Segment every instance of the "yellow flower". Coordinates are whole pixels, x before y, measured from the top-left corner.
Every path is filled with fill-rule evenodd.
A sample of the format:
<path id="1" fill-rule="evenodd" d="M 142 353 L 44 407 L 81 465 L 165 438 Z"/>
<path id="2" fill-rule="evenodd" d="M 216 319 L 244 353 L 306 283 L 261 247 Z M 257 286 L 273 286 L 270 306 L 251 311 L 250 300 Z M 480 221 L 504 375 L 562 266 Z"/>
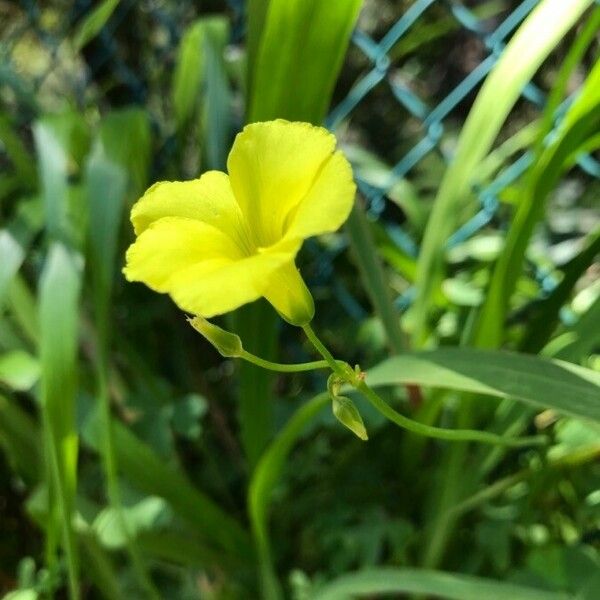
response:
<path id="1" fill-rule="evenodd" d="M 227 164 L 229 175 L 216 171 L 205 172 L 199 179 L 183 182 L 160 182 L 151 187 L 133 207 L 130 216 L 138 239 L 128 248 L 124 273 L 129 281 L 141 281 L 157 292 L 168 293 L 182 310 L 204 317 L 210 317 L 224 313 L 264 296 L 286 320 L 296 325 L 304 325 L 312 319 L 314 310 L 312 298 L 293 261 L 305 238 L 337 230 L 350 214 L 355 191 L 350 165 L 341 152 L 335 150 L 336 138 L 324 129 L 305 123 L 277 120 L 248 125 L 235 139 Z"/>

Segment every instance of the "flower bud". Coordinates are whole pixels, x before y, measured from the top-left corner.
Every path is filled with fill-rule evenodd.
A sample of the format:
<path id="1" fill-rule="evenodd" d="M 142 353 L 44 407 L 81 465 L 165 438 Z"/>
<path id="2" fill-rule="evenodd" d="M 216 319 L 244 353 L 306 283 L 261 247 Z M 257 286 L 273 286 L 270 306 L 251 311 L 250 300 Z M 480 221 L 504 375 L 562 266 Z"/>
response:
<path id="1" fill-rule="evenodd" d="M 342 396 L 332 396 L 332 410 L 334 415 L 338 420 L 341 423 L 351 431 L 359 438 L 364 441 L 368 440 L 368 435 L 361 416 L 358 410 L 354 404 L 349 398 Z"/>
<path id="2" fill-rule="evenodd" d="M 215 347 L 220 354 L 225 357 L 238 357 L 242 356 L 243 350 L 242 343 L 240 337 L 217 326 L 200 316 L 196 316 L 187 320 L 196 331 L 197 331 Z"/>

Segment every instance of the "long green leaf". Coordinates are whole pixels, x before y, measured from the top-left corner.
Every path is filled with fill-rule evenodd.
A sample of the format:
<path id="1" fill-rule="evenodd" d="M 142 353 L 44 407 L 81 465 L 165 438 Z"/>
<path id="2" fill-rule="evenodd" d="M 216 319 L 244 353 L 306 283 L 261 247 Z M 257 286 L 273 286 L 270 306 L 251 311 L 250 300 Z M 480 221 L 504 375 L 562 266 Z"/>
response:
<path id="1" fill-rule="evenodd" d="M 465 199 L 471 202 L 469 191 L 476 175 L 477 166 L 489 151 L 505 120 L 518 98 L 524 86 L 533 76 L 541 64 L 588 7 L 592 4 L 592 0 L 574 0 L 568 3 L 561 0 L 543 0 L 526 20 L 512 38 L 495 67 L 485 82 L 461 132 L 454 158 L 443 179 L 425 233 L 418 264 L 418 285 L 414 308 L 414 341 L 421 345 L 427 336 L 427 322 L 434 295 L 442 280 L 445 268 L 443 262 L 447 240 L 458 224 Z"/>
<path id="2" fill-rule="evenodd" d="M 247 13 L 246 18 L 247 23 L 246 44 L 246 96 L 250 98 L 254 77 L 254 71 L 256 63 L 260 41 L 264 30 L 266 16 L 270 0 L 248 0 L 245 4 Z"/>
<path id="3" fill-rule="evenodd" d="M 104 0 L 85 17 L 74 36 L 74 46 L 76 50 L 80 50 L 95 37 L 98 35 L 119 4 L 119 0 Z"/>
<path id="4" fill-rule="evenodd" d="M 564 334 L 566 341 L 557 351 L 550 353 L 556 358 L 573 362 L 579 362 L 585 357 L 589 355 L 600 342 L 600 295 L 584 314 L 580 318 L 577 323 Z M 544 354 L 549 354 L 546 350 Z"/>
<path id="5" fill-rule="evenodd" d="M 0 230 L 0 255 L 2 258 L 0 265 L 0 310 L 3 306 L 4 300 L 9 287 L 15 275 L 18 271 L 24 259 L 24 251 L 22 247 L 10 232 L 6 230 Z"/>
<path id="6" fill-rule="evenodd" d="M 442 348 L 432 351 L 410 353 L 388 359 L 368 372 L 367 381 L 372 386 L 403 384 L 413 384 L 487 395 L 500 398 L 513 398 L 539 409 L 552 408 L 561 414 L 600 421 L 600 373 L 565 362 L 548 360 L 533 356 L 511 352 L 478 350 L 465 348 Z"/>
<path id="7" fill-rule="evenodd" d="M 38 157 L 38 165 L 42 195 L 45 211 L 46 226 L 50 239 L 70 242 L 74 236 L 69 217 L 68 201 L 69 177 L 75 164 L 80 160 L 87 150 L 87 133 L 82 116 L 72 113 L 45 116 L 35 123 L 33 130 L 36 149 Z"/>
<path id="8" fill-rule="evenodd" d="M 479 347 L 496 347 L 501 343 L 506 314 L 509 308 L 510 299 L 517 284 L 529 240 L 535 225 L 543 215 L 546 199 L 554 188 L 563 172 L 571 166 L 572 160 L 590 136 L 594 136 L 600 128 L 600 60 L 596 65 L 588 77 L 578 97 L 567 113 L 553 143 L 540 154 L 523 189 L 518 209 L 509 231 L 504 249 L 494 270 L 488 292 L 478 323 L 475 342 Z M 596 19 L 600 24 L 600 8 Z"/>
<path id="9" fill-rule="evenodd" d="M 42 465 L 39 441 L 39 430 L 33 418 L 20 408 L 16 402 L 0 395 L 0 440 L 6 452 L 17 469 L 28 482 L 35 483 L 40 479 Z"/>
<path id="10" fill-rule="evenodd" d="M 9 157 L 18 176 L 20 185 L 25 189 L 35 189 L 36 181 L 36 174 L 33 161 L 8 117 L 0 113 L 0 142 L 6 155 Z"/>
<path id="11" fill-rule="evenodd" d="M 253 531 L 257 545 L 265 597 L 269 599 L 280 597 L 281 593 L 277 580 L 273 571 L 267 523 L 268 510 L 271 494 L 283 467 L 286 459 L 294 444 L 307 425 L 329 402 L 329 395 L 325 393 L 315 397 L 300 408 L 287 423 L 264 453 L 254 472 L 248 491 L 248 501 L 250 517 Z"/>
<path id="12" fill-rule="evenodd" d="M 349 235 L 354 258 L 357 264 L 364 287 L 383 325 L 391 350 L 397 354 L 402 352 L 407 346 L 407 341 L 400 327 L 399 315 L 393 304 L 390 288 L 374 242 L 364 210 L 362 206 L 356 203 L 346 224 L 346 229 Z"/>
<path id="13" fill-rule="evenodd" d="M 203 114 L 202 138 L 205 157 L 203 163 L 207 168 L 225 170 L 227 154 L 230 146 L 230 121 L 231 107 L 230 90 L 224 58 L 225 49 L 230 37 L 229 23 L 227 19 L 219 17 L 213 17 L 205 21 L 205 31 L 203 49 L 205 56 L 205 104 Z"/>
<path id="14" fill-rule="evenodd" d="M 546 299 L 542 301 L 537 311 L 529 322 L 526 333 L 520 344 L 520 350 L 527 352 L 539 352 L 548 341 L 557 325 L 561 307 L 566 303 L 576 283 L 600 253 L 600 229 L 587 239 L 584 249 L 576 256 L 562 269 L 564 276 L 560 283 Z"/>
<path id="15" fill-rule="evenodd" d="M 466 575 L 429 570 L 409 569 L 390 569 L 374 569 L 345 575 L 317 591 L 312 600 L 350 600 L 354 598 L 394 594 L 422 594 L 450 600 L 566 600 L 573 597 L 565 593 L 540 590 L 504 582 Z"/>
<path id="16" fill-rule="evenodd" d="M 146 180 L 149 149 L 148 124 L 146 114 L 138 109 L 111 112 L 102 122 L 86 166 L 85 183 L 89 206 L 88 233 L 89 263 L 92 279 L 98 346 L 96 357 L 97 382 L 98 386 L 97 401 L 102 416 L 103 432 L 102 454 L 108 496 L 117 519 L 125 533 L 127 548 L 140 583 L 149 598 L 159 598 L 128 528 L 123 513 L 111 424 L 108 371 L 111 335 L 110 318 L 111 294 L 113 285 L 118 245 L 118 235 L 128 193 L 137 193 Z M 128 140 L 128 144 L 122 145 L 123 136 Z"/>
<path id="17" fill-rule="evenodd" d="M 274 375 L 243 360 L 239 367 L 240 381 L 238 415 L 241 439 L 250 469 L 254 468 L 274 432 L 273 401 L 271 400 Z M 279 330 L 279 317 L 271 306 L 264 299 L 252 304 L 244 306 L 234 313 L 235 329 L 241 338 L 246 349 L 252 353 L 268 360 L 277 360 L 277 341 Z"/>
<path id="18" fill-rule="evenodd" d="M 194 487 L 182 473 L 166 464 L 154 451 L 121 423 L 113 422 L 113 430 L 116 461 L 121 472 L 131 484 L 146 494 L 158 496 L 165 499 L 180 517 L 194 526 L 202 538 L 242 560 L 248 560 L 252 553 L 248 535 L 237 522 L 220 508 L 209 498 Z M 98 449 L 98 431 L 99 423 L 95 417 L 89 424 L 87 443 Z"/>
<path id="19" fill-rule="evenodd" d="M 261 34 L 252 74 L 253 78 L 249 96 L 248 121 L 268 120 L 276 117 L 320 123 L 324 118 L 362 1 L 358 0 L 339 0 L 335 2 L 323 2 L 319 0 L 270 0 L 263 16 L 264 29 Z M 263 12 L 265 7 L 263 3 L 254 3 L 251 8 Z"/>
<path id="20" fill-rule="evenodd" d="M 70 595 L 74 599 L 79 596 L 77 548 L 72 527 L 77 476 L 78 439 L 75 420 L 76 416 L 75 396 L 76 388 L 76 360 L 78 345 L 78 307 L 81 282 L 81 261 L 58 242 L 50 246 L 47 260 L 40 281 L 39 303 L 41 376 L 41 396 L 44 428 L 49 456 L 52 488 L 58 502 L 63 533 L 63 542 L 69 568 Z"/>
<path id="21" fill-rule="evenodd" d="M 179 44 L 172 86 L 172 99 L 176 122 L 179 129 L 186 125 L 192 116 L 200 97 L 202 76 L 204 68 L 204 58 L 202 45 L 205 31 L 204 20 L 199 19 L 186 29 Z"/>

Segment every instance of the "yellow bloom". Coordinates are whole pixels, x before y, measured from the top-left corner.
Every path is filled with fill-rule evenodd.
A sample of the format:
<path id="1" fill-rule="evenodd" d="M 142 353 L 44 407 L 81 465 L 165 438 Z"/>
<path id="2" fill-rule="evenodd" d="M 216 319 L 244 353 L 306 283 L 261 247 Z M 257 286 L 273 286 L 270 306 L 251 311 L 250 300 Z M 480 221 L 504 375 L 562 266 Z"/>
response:
<path id="1" fill-rule="evenodd" d="M 225 313 L 264 296 L 287 321 L 301 326 L 313 319 L 314 309 L 312 298 L 295 265 L 295 257 L 305 238 L 337 230 L 350 214 L 355 191 L 350 165 L 340 151 L 335 151 L 336 138 L 324 129 L 309 124 L 277 120 L 249 125 L 235 139 L 227 164 L 229 175 L 216 171 L 205 172 L 199 179 L 183 182 L 160 182 L 149 188 L 132 209 L 131 218 L 137 238 L 127 251 L 127 262 L 124 273 L 128 280 L 143 282 L 155 291 L 169 294 L 181 309 L 194 314 L 209 317 Z"/>

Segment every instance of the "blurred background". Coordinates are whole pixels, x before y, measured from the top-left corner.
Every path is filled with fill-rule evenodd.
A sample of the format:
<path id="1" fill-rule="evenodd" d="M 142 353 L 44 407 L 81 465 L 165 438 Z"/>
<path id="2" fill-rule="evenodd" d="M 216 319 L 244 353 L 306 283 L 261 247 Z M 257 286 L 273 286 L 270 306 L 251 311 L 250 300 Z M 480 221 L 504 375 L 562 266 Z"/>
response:
<path id="1" fill-rule="evenodd" d="M 305 402 L 326 387 L 322 373 L 274 376 L 220 357 L 190 326 L 171 300 L 121 277 L 124 250 L 134 237 L 127 216 L 132 203 L 155 181 L 191 179 L 208 169 L 223 169 L 233 138 L 246 122 L 280 117 L 323 123 L 333 131 L 354 167 L 362 218 L 344 231 L 305 243 L 298 262 L 317 305 L 316 327 L 338 357 L 366 368 L 407 346 L 411 332 L 419 251 L 439 186 L 478 91 L 514 31 L 540 2 L 501 0 L 348 0 L 332 3 L 271 0 L 187 1 L 153 0 L 0 1 L 0 447 L 0 591 L 21 600 L 74 594 L 68 565 L 78 564 L 80 595 L 86 598 L 313 598 L 321 585 L 347 572 L 383 565 L 447 570 L 563 592 L 600 594 L 599 582 L 585 583 L 599 569 L 600 481 L 598 428 L 551 414 L 528 415 L 517 433 L 552 429 L 552 455 L 533 450 L 496 454 L 472 446 L 446 461 L 448 445 L 407 435 L 361 404 L 370 439 L 366 445 L 341 427 L 328 410 L 320 410 L 286 441 L 277 434 Z M 534 162 L 536 137 L 549 98 L 578 39 L 588 40 L 565 81 L 563 101 L 549 117 L 557 126 L 598 59 L 597 15 L 590 8 L 559 41 L 511 110 L 494 148 L 482 162 L 445 247 L 446 272 L 428 317 L 428 346 L 459 345 L 484 301 L 490 276 L 519 201 L 522 182 Z M 499 346 L 536 353 L 554 343 L 546 354 L 600 370 L 599 157 L 592 144 L 554 186 L 530 236 Z M 266 304 L 257 303 L 219 321 L 241 335 L 248 349 L 286 363 L 313 359 L 298 330 L 281 323 Z M 420 419 L 430 406 L 442 426 L 453 426 L 457 395 L 399 388 L 387 390 L 388 398 Z M 373 272 L 384 277 L 397 334 L 392 334 L 375 296 Z M 481 427 L 494 427 L 496 415 L 479 415 Z M 551 321 L 542 309 L 550 297 L 555 307 Z M 566 457 L 561 468 L 547 467 L 551 457 Z M 65 533 L 64 515 L 72 515 L 73 531 Z M 570 276 L 569 289 L 553 293 Z"/>

